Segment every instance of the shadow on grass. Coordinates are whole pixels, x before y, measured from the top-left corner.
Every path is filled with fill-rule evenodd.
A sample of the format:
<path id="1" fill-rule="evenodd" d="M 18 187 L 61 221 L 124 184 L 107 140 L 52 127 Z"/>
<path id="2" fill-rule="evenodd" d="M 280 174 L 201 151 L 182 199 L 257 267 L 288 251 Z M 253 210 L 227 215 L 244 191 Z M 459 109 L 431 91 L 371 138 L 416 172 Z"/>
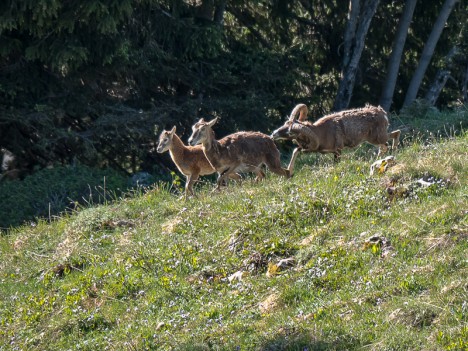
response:
<path id="1" fill-rule="evenodd" d="M 342 335 L 337 341 L 332 343 L 318 340 L 313 336 L 313 332 L 309 333 L 305 332 L 304 334 L 294 335 L 286 336 L 288 335 L 278 335 L 273 338 L 262 343 L 257 349 L 263 351 L 318 351 L 341 350 L 351 350 L 357 348 L 358 345 L 353 344 L 353 340 L 348 336 Z"/>
<path id="2" fill-rule="evenodd" d="M 281 330 L 279 334 L 271 338 L 248 345 L 237 346 L 229 345 L 223 345 L 213 340 L 207 342 L 197 343 L 189 343 L 177 346 L 177 350 L 192 351 L 230 350 L 235 351 L 315 351 L 352 350 L 357 349 L 362 346 L 359 342 L 346 335 L 337 336 L 337 340 L 331 343 L 319 340 L 314 336 L 312 331 L 310 332 L 304 331 L 302 335 L 294 333 L 287 335 L 288 331 Z"/>

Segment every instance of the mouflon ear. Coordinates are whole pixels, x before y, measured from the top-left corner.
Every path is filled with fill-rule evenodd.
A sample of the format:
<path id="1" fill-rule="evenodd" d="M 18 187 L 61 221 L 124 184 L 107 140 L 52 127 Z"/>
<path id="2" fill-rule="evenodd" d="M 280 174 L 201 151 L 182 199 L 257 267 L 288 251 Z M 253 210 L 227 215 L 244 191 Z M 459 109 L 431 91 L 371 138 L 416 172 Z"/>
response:
<path id="1" fill-rule="evenodd" d="M 216 117 L 216 118 L 207 123 L 211 128 L 214 124 L 216 124 L 217 120 L 218 122 L 218 117 Z"/>
<path id="2" fill-rule="evenodd" d="M 171 129 L 170 134 L 174 135 L 172 134 L 175 134 L 176 130 L 176 126 L 175 126 Z"/>

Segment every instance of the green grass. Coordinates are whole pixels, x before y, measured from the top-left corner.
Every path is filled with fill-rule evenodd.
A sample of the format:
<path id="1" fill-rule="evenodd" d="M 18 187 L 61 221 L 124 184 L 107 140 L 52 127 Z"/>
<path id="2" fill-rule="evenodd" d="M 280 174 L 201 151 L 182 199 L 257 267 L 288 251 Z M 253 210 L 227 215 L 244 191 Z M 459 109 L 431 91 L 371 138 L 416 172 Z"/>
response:
<path id="1" fill-rule="evenodd" d="M 369 167 L 374 158 L 365 147 L 346 153 L 339 164 L 334 164 L 330 155 L 301 156 L 295 176 L 289 181 L 269 174 L 267 180 L 257 184 L 247 179 L 241 186 L 231 186 L 220 193 L 212 193 L 213 183 L 198 185 L 198 197 L 185 201 L 165 184 L 105 206 L 86 208 L 50 223 L 40 222 L 34 226 L 18 228 L 0 238 L 0 350 L 328 350 L 468 350 L 468 133 L 445 140 L 415 141 L 396 153 L 397 165 L 383 175 L 369 176 Z M 432 183 L 429 187 L 418 187 L 417 180 L 422 178 Z M 279 267 L 279 261 L 292 257 L 289 267 Z M 387 187 L 397 188 L 396 195 L 388 195 Z"/>

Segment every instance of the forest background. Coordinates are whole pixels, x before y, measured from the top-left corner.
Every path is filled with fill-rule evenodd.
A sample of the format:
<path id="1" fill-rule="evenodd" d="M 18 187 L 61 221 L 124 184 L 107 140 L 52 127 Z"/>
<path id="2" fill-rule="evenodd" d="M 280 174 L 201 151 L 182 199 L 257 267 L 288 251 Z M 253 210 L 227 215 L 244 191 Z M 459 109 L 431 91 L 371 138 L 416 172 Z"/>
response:
<path id="1" fill-rule="evenodd" d="M 0 3 L 0 148 L 13 157 L 2 163 L 2 180 L 38 174 L 48 167 L 79 165 L 87 169 L 81 173 L 73 169 L 74 177 L 101 177 L 100 169 L 107 168 L 127 176 L 143 171 L 158 177 L 173 167 L 168 156 L 155 154 L 154 147 L 160 130 L 176 125 L 179 135 L 186 139 L 191 124 L 200 117 L 220 116 L 222 120 L 216 130 L 219 137 L 238 130 L 257 130 L 267 133 L 280 124 L 297 103 L 307 103 L 312 121 L 331 111 L 379 103 L 389 112 L 413 114 L 428 108 L 450 109 L 465 108 L 468 100 L 468 2 L 464 0 L 387 1 L 381 0 L 276 0 L 254 1 L 201 0 L 195 1 L 170 0 L 112 1 L 9 0 Z M 54 177 L 48 176 L 49 182 L 63 182 L 68 175 L 57 171 Z M 28 186 L 51 186 L 41 178 Z M 51 212 L 49 195 L 48 206 L 34 205 L 44 211 Z M 9 213 L 9 222 L 0 223 L 1 227 L 15 222 Z M 62 196 L 65 202 L 71 197 L 69 192 Z M 109 189 L 113 179 L 108 176 Z"/>

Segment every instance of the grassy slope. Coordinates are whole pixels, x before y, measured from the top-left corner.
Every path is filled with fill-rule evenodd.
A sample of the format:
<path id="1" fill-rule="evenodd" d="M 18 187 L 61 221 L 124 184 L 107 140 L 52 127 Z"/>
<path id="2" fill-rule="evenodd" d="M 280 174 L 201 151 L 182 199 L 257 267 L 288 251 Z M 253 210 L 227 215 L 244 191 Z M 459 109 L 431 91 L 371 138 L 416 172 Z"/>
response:
<path id="1" fill-rule="evenodd" d="M 134 350 L 147 349 L 334 350 L 353 349 L 376 350 L 466 350 L 468 346 L 468 183 L 468 138 L 466 134 L 454 140 L 407 146 L 397 156 L 398 164 L 386 174 L 370 177 L 368 173 L 370 155 L 359 151 L 346 154 L 341 163 L 334 165 L 328 156 L 302 157 L 295 177 L 289 181 L 271 175 L 261 185 L 246 181 L 241 187 L 233 186 L 219 194 L 210 194 L 211 186 L 202 186 L 197 198 L 184 201 L 172 195 L 164 186 L 109 205 L 85 209 L 51 224 L 41 223 L 34 227 L 24 227 L 0 239 L 0 350 L 46 349 L 51 350 Z M 418 187 L 414 182 L 422 177 L 436 183 L 427 188 Z M 279 260 L 293 257 L 292 267 L 278 268 Z M 386 190 L 391 185 L 398 194 L 391 200 Z M 365 243 L 373 235 L 376 243 Z"/>

